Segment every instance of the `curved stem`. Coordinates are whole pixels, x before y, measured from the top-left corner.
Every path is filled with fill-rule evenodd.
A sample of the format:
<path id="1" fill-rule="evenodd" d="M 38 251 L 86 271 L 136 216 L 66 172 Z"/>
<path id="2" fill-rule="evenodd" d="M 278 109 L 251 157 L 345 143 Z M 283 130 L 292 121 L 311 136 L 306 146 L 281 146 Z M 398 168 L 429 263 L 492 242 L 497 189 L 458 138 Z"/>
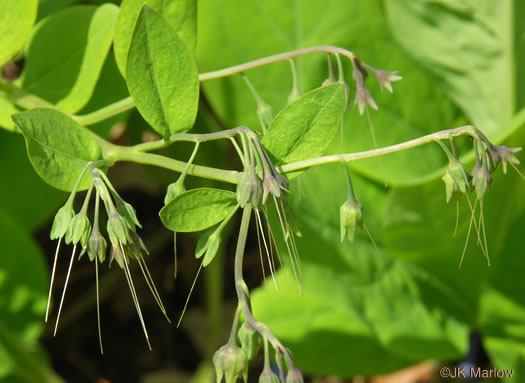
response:
<path id="1" fill-rule="evenodd" d="M 450 137 L 465 135 L 476 137 L 476 133 L 471 126 L 464 126 L 453 129 L 445 130 L 430 134 L 411 140 L 398 144 L 372 150 L 361 152 L 343 154 L 331 155 L 295 162 L 280 166 L 280 173 L 287 173 L 299 170 L 330 163 L 354 161 L 361 159 L 377 157 L 388 154 L 397 152 L 427 144 L 436 140 L 448 139 Z"/>
<path id="2" fill-rule="evenodd" d="M 244 253 L 250 220 L 252 212 L 252 208 L 249 203 L 243 210 L 235 256 L 234 267 L 235 287 L 239 303 L 242 307 L 242 311 L 248 323 L 258 332 L 272 344 L 272 346 L 284 354 L 287 359 L 291 357 L 289 352 L 273 333 L 273 332 L 264 325 L 255 319 L 251 311 L 249 300 L 245 291 L 244 286 L 246 286 L 243 276 L 242 270 Z"/>
<path id="3" fill-rule="evenodd" d="M 285 61 L 295 57 L 311 53 L 322 52 L 340 54 L 347 57 L 351 60 L 357 56 L 352 52 L 345 49 L 333 46 L 324 45 L 300 49 L 282 53 L 266 57 L 230 67 L 214 71 L 199 74 L 199 81 L 201 82 L 229 76 L 276 62 Z M 71 116 L 79 123 L 85 125 L 91 125 L 123 112 L 130 110 L 135 107 L 134 101 L 130 96 L 124 99 L 109 105 L 94 112 L 83 115 Z M 49 107 L 55 108 L 53 105 L 49 104 Z"/>

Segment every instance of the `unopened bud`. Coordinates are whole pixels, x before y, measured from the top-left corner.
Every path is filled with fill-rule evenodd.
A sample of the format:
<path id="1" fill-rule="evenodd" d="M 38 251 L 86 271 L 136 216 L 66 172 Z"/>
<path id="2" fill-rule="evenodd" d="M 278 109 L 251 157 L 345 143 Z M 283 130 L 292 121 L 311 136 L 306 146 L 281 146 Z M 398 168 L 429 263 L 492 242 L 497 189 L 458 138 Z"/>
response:
<path id="1" fill-rule="evenodd" d="M 89 238 L 87 251 L 90 261 L 93 261 L 96 257 L 100 261 L 98 262 L 103 263 L 106 257 L 107 242 L 100 232 L 99 230 L 93 230 Z"/>
<path id="2" fill-rule="evenodd" d="M 135 231 L 135 226 L 142 227 L 136 216 L 136 212 L 132 205 L 126 202 L 119 198 L 116 202 L 116 209 L 123 219 L 130 230 Z"/>
<path id="3" fill-rule="evenodd" d="M 75 245 L 80 243 L 83 248 L 86 248 L 88 240 L 91 230 L 91 225 L 86 213 L 84 212 L 80 212 L 72 218 L 68 230 L 66 234 L 66 243 L 68 244 L 72 243 Z"/>
<path id="4" fill-rule="evenodd" d="M 110 268 L 113 261 L 116 261 L 119 266 L 123 269 L 124 269 L 125 265 L 124 259 L 125 255 L 122 251 L 120 246 L 115 244 L 112 248 L 110 259 Z"/>
<path id="5" fill-rule="evenodd" d="M 463 163 L 458 160 L 454 159 L 455 160 L 449 160 L 449 165 L 447 171 L 452 179 L 456 184 L 461 193 L 466 193 L 470 188 L 470 184 L 467 171 Z"/>
<path id="6" fill-rule="evenodd" d="M 281 194 L 281 190 L 279 182 L 270 174 L 266 174 L 264 178 L 263 185 L 263 192 L 262 203 L 265 204 L 267 199 L 268 195 L 271 194 L 277 198 L 279 198 Z"/>
<path id="7" fill-rule="evenodd" d="M 75 214 L 73 209 L 70 203 L 66 203 L 65 205 L 60 208 L 55 216 L 51 230 L 50 237 L 52 240 L 60 238 L 64 236 L 68 230 L 70 225 L 71 221 Z"/>
<path id="8" fill-rule="evenodd" d="M 110 240 L 113 246 L 118 246 L 120 241 L 123 244 L 127 244 L 130 240 L 128 232 L 128 228 L 126 223 L 122 217 L 114 210 L 109 216 L 107 224 L 107 229 Z"/>
<path id="9" fill-rule="evenodd" d="M 239 339 L 241 344 L 241 347 L 244 351 L 246 355 L 248 360 L 251 360 L 257 353 L 261 344 L 261 336 L 248 322 L 244 322 L 239 329 L 238 334 Z"/>
<path id="10" fill-rule="evenodd" d="M 275 374 L 273 372 L 270 368 L 265 368 L 261 374 L 259 378 L 258 383 L 280 383 L 280 381 L 279 377 Z"/>
<path id="11" fill-rule="evenodd" d="M 452 178 L 448 170 L 442 178 L 445 184 L 446 188 L 446 202 L 448 203 L 452 197 L 453 196 L 457 198 L 461 193 L 456 183 Z"/>
<path id="12" fill-rule="evenodd" d="M 303 377 L 301 372 L 295 367 L 292 367 L 288 372 L 286 379 L 286 383 L 304 383 Z"/>
<path id="13" fill-rule="evenodd" d="M 476 192 L 478 199 L 482 199 L 489 185 L 492 181 L 492 177 L 486 166 L 482 166 L 473 176 L 472 180 L 472 184 Z"/>
<path id="14" fill-rule="evenodd" d="M 165 206 L 167 204 L 173 199 L 186 191 L 183 180 L 179 178 L 177 181 L 169 185 L 168 184 L 167 190 L 164 201 Z"/>
<path id="15" fill-rule="evenodd" d="M 353 243 L 357 226 L 362 226 L 362 209 L 360 203 L 354 199 L 349 198 L 340 208 L 340 228 L 341 242 L 344 241 L 345 235 L 351 243 Z"/>
<path id="16" fill-rule="evenodd" d="M 223 346 L 218 350 L 215 353 L 213 357 L 213 362 L 216 372 L 217 383 L 221 383 L 223 376 L 226 383 L 235 383 L 239 377 L 242 377 L 245 383 L 247 382 L 248 366 L 248 362 L 245 354 L 243 350 L 237 346 L 227 344 Z"/>
<path id="17" fill-rule="evenodd" d="M 257 208 L 260 204 L 262 196 L 262 188 L 261 183 L 259 179 L 254 172 L 253 172 L 239 188 L 239 198 L 238 202 L 243 209 L 249 201 L 253 207 Z"/>

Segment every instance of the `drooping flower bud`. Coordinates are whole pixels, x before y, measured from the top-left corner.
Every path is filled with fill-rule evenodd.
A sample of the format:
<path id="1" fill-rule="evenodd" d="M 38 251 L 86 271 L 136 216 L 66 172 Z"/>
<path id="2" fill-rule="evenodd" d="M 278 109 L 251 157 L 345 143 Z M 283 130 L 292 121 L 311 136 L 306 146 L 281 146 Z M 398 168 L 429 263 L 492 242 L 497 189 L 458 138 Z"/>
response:
<path id="1" fill-rule="evenodd" d="M 66 243 L 68 244 L 72 243 L 75 245 L 79 243 L 86 249 L 89 236 L 91 232 L 91 225 L 88 217 L 85 211 L 81 211 L 76 215 L 72 218 L 66 235 Z"/>
<path id="2" fill-rule="evenodd" d="M 273 176 L 271 174 L 267 173 L 264 178 L 263 185 L 263 192 L 262 203 L 265 204 L 267 199 L 268 195 L 271 194 L 277 198 L 279 198 L 281 194 L 281 190 L 279 181 Z"/>
<path id="3" fill-rule="evenodd" d="M 248 322 L 244 322 L 239 329 L 238 334 L 239 339 L 241 344 L 241 347 L 244 351 L 246 355 L 248 360 L 251 360 L 257 353 L 260 347 L 261 343 L 261 336 Z"/>
<path id="4" fill-rule="evenodd" d="M 119 266 L 120 266 L 123 270 L 125 266 L 124 257 L 126 256 L 122 251 L 120 246 L 118 245 L 113 245 L 112 248 L 110 258 L 110 268 L 113 261 L 116 261 Z"/>
<path id="5" fill-rule="evenodd" d="M 286 383 L 304 383 L 303 377 L 301 372 L 295 367 L 292 367 L 288 372 L 286 379 Z"/>
<path id="6" fill-rule="evenodd" d="M 362 208 L 360 203 L 356 199 L 349 198 L 340 208 L 340 228 L 341 242 L 343 242 L 346 235 L 350 242 L 353 243 L 357 226 L 362 226 Z"/>
<path id="7" fill-rule="evenodd" d="M 456 184 L 461 193 L 466 193 L 470 188 L 470 183 L 468 175 L 467 170 L 461 161 L 454 159 L 449 159 L 449 165 L 447 171 L 452 179 Z"/>
<path id="8" fill-rule="evenodd" d="M 360 115 L 364 115 L 365 107 L 368 105 L 374 109 L 378 111 L 378 106 L 373 97 L 366 87 L 358 84 L 354 101 L 354 106 L 357 105 Z"/>
<path id="9" fill-rule="evenodd" d="M 403 78 L 395 73 L 398 71 L 390 72 L 383 70 L 375 70 L 374 72 L 381 89 L 382 92 L 384 87 L 385 88 L 391 93 L 393 93 L 393 88 L 392 90 L 391 82 L 399 81 Z"/>
<path id="10" fill-rule="evenodd" d="M 519 165 L 521 163 L 514 154 L 522 150 L 522 148 L 511 148 L 504 146 L 495 146 L 496 152 L 502 164 L 504 175 L 507 171 L 507 164 L 515 165 Z"/>
<path id="11" fill-rule="evenodd" d="M 107 229 L 110 240 L 113 246 L 119 246 L 119 241 L 123 244 L 127 244 L 130 240 L 127 225 L 122 216 L 115 210 L 109 214 L 107 225 Z"/>
<path id="12" fill-rule="evenodd" d="M 116 201 L 116 209 L 123 219 L 130 230 L 135 231 L 135 226 L 142 227 L 136 216 L 136 212 L 132 205 L 126 202 L 119 198 Z"/>
<path id="13" fill-rule="evenodd" d="M 93 261 L 96 257 L 100 263 L 103 263 L 106 257 L 107 242 L 98 229 L 96 230 L 94 229 L 89 237 L 87 251 L 90 261 Z"/>
<path id="14" fill-rule="evenodd" d="M 279 377 L 275 374 L 273 372 L 270 368 L 264 368 L 259 378 L 258 383 L 280 383 L 280 381 Z"/>
<path id="15" fill-rule="evenodd" d="M 446 188 L 446 202 L 448 203 L 452 197 L 453 196 L 457 198 L 461 193 L 456 183 L 452 178 L 449 172 L 447 171 L 442 178 L 445 184 Z"/>
<path id="16" fill-rule="evenodd" d="M 186 191 L 183 180 L 180 177 L 177 181 L 169 185 L 168 185 L 164 201 L 165 204 L 167 204 L 173 199 Z"/>
<path id="17" fill-rule="evenodd" d="M 226 383 L 235 383 L 239 377 L 242 377 L 245 383 L 247 382 L 248 366 L 248 362 L 245 354 L 243 350 L 237 346 L 228 344 L 223 346 L 216 351 L 213 357 L 213 362 L 216 372 L 217 383 L 221 383 L 223 376 Z"/>
<path id="18" fill-rule="evenodd" d="M 55 216 L 50 234 L 50 238 L 53 240 L 63 237 L 67 232 L 70 225 L 72 218 L 76 215 L 72 207 L 72 204 L 68 202 L 60 208 Z"/>
<path id="19" fill-rule="evenodd" d="M 257 208 L 260 204 L 263 192 L 261 182 L 255 173 L 256 172 L 251 172 L 251 174 L 246 178 L 242 184 L 240 183 L 237 190 L 238 200 L 241 208 L 244 208 L 249 201 L 253 208 Z"/>
<path id="20" fill-rule="evenodd" d="M 473 175 L 472 180 L 472 184 L 476 192 L 477 198 L 482 199 L 488 187 L 492 181 L 492 177 L 485 164 Z"/>

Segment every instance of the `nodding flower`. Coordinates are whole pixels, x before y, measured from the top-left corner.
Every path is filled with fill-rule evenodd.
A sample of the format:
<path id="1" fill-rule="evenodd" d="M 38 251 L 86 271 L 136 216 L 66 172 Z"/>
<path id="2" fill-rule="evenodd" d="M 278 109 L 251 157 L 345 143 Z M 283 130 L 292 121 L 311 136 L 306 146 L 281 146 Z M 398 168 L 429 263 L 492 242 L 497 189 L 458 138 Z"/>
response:
<path id="1" fill-rule="evenodd" d="M 80 249 L 79 261 L 86 252 L 89 260 L 95 263 L 97 302 L 97 317 L 101 354 L 103 352 L 100 321 L 98 265 L 105 262 L 108 242 L 100 230 L 99 223 L 100 200 L 102 200 L 108 216 L 107 231 L 112 250 L 110 260 L 110 266 L 114 259 L 123 270 L 149 347 L 151 349 L 147 332 L 130 271 L 129 262 L 137 261 L 145 279 L 160 309 L 169 321 L 163 304 L 144 260 L 143 254 L 148 252 L 142 240 L 136 232 L 136 228 L 141 226 L 136 216 L 134 208 L 120 197 L 105 174 L 90 163 L 81 174 L 67 202 L 56 214 L 51 231 L 50 239 L 58 239 L 52 273 L 45 320 L 47 323 L 48 318 L 56 266 L 62 240 L 65 238 L 66 244 L 72 244 L 73 248 L 55 325 L 54 336 L 56 334 L 68 284 L 77 249 Z M 80 211 L 76 216 L 72 205 L 80 183 L 88 167 L 91 173 L 92 180 Z M 88 216 L 88 208 L 93 190 L 95 191 L 94 221 L 92 226 Z"/>
<path id="2" fill-rule="evenodd" d="M 265 254 L 275 287 L 279 289 L 275 278 L 276 264 L 275 257 L 282 266 L 282 262 L 277 242 L 277 238 L 274 234 L 270 222 L 278 222 L 283 236 L 287 251 L 290 257 L 292 269 L 299 289 L 302 293 L 300 280 L 301 276 L 300 262 L 293 229 L 287 216 L 286 204 L 284 199 L 289 191 L 288 179 L 278 171 L 272 162 L 268 154 L 258 139 L 257 135 L 244 132 L 247 139 L 245 167 L 237 187 L 237 199 L 241 207 L 251 204 L 255 215 L 261 261 L 263 265 L 263 251 Z M 269 219 L 269 214 L 277 215 L 274 220 Z M 264 266 L 262 266 L 264 275 Z"/>

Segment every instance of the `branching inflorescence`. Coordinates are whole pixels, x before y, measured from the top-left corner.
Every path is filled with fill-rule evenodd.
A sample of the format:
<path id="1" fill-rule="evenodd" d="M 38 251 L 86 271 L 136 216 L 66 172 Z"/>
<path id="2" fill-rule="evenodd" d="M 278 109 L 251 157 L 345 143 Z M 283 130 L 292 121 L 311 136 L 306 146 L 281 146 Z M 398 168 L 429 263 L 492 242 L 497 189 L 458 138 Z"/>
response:
<path id="1" fill-rule="evenodd" d="M 368 107 L 378 109 L 377 103 L 365 85 L 369 72 L 373 72 L 381 88 L 392 92 L 392 82 L 402 80 L 396 73 L 373 68 L 351 52 L 338 47 L 320 46 L 278 54 L 213 72 L 197 74 L 192 58 L 182 43 L 174 46 L 187 58 L 188 76 L 195 70 L 194 82 L 189 81 L 187 87 L 197 98 L 188 101 L 197 112 L 198 83 L 241 73 L 255 98 L 262 132 L 240 127 L 208 134 L 186 134 L 191 126 L 179 126 L 165 119 L 165 108 L 173 91 L 165 92 L 164 84 L 149 84 L 145 81 L 135 83 L 134 72 L 129 70 L 135 55 L 155 59 L 154 45 L 142 45 L 144 40 L 132 38 L 128 64 L 128 85 L 131 97 L 84 116 L 68 116 L 55 110 L 52 105 L 31 95 L 13 99 L 22 108 L 38 106 L 45 107 L 16 114 L 13 120 L 26 137 L 31 158 L 30 144 L 45 142 L 45 150 L 56 149 L 47 159 L 59 164 L 62 151 L 79 161 L 63 161 L 60 170 L 74 175 L 75 180 L 58 178 L 40 166 L 41 157 L 32 162 L 40 175 L 53 186 L 72 191 L 69 199 L 56 215 L 51 232 L 51 239 L 58 239 L 48 301 L 47 322 L 57 260 L 62 242 L 73 245 L 72 252 L 55 328 L 56 332 L 72 267 L 77 253 L 82 257 L 85 253 L 95 265 L 98 304 L 98 269 L 105 261 L 108 244 L 111 249 L 109 263 L 116 262 L 123 271 L 148 344 L 149 339 L 131 274 L 130 263 L 137 262 L 159 308 L 169 321 L 167 313 L 144 260 L 147 250 L 136 229 L 141 227 L 133 207 L 121 198 L 104 172 L 117 161 L 128 161 L 166 168 L 182 174 L 168 188 L 160 218 L 173 233 L 203 231 L 195 256 L 202 259 L 201 267 L 206 267 L 214 258 L 220 246 L 224 228 L 238 210 L 243 210 L 236 249 L 234 275 L 238 306 L 228 342 L 218 350 L 213 358 L 218 382 L 234 383 L 239 377 L 247 380 L 248 364 L 262 345 L 264 350 L 264 367 L 258 382 L 302 383 L 302 375 L 295 365 L 290 352 L 267 326 L 252 315 L 249 290 L 244 280 L 242 267 L 250 221 L 254 216 L 263 275 L 267 264 L 275 289 L 279 287 L 274 273 L 286 263 L 281 255 L 286 251 L 298 288 L 302 291 L 302 275 L 296 236 L 298 232 L 290 218 L 286 198 L 290 189 L 287 174 L 329 163 L 343 163 L 348 186 L 348 198 L 340 208 L 341 239 L 353 241 L 358 227 L 370 234 L 363 220 L 363 210 L 355 195 L 347 163 L 358 159 L 376 157 L 434 142 L 440 143 L 450 163 L 444 177 L 447 201 L 466 195 L 472 211 L 469 233 L 473 224 L 484 255 L 489 259 L 483 215 L 483 198 L 492 180 L 491 175 L 501 162 L 504 171 L 520 163 L 514 154 L 521 149 L 493 145 L 482 132 L 470 126 L 441 131 L 388 147 L 378 148 L 372 131 L 375 149 L 362 152 L 322 156 L 343 121 L 343 115 L 350 103 L 350 88 L 345 81 L 341 57 L 348 59 L 351 65 L 355 96 L 352 104 L 362 116 L 366 112 L 371 125 Z M 162 139 L 129 147 L 112 144 L 86 130 L 85 126 L 104 120 L 136 106 L 155 130 L 163 135 Z M 244 72 L 257 67 L 289 60 L 294 83 L 287 104 L 276 116 L 272 107 L 261 98 Z M 328 53 L 328 77 L 319 88 L 300 95 L 293 57 L 319 52 Z M 212 168 L 194 164 L 201 143 L 221 139 L 229 140 L 238 154 L 243 167 L 241 171 Z M 193 142 L 195 147 L 187 163 L 150 152 L 181 141 Z M 209 188 L 185 190 L 186 174 L 236 184 L 236 192 Z M 476 162 L 470 173 L 459 158 L 452 139 L 465 134 L 472 139 Z M 43 116 L 67 127 L 71 145 L 52 141 L 40 121 Z M 163 26 L 162 17 L 145 5 L 136 22 L 142 28 L 160 28 L 160 33 L 173 33 Z M 147 104 L 133 92 L 146 93 L 154 90 L 163 106 Z M 73 202 L 80 189 L 88 190 L 80 211 L 75 214 Z M 100 224 L 100 206 L 106 210 L 107 224 L 105 231 Z M 273 348 L 278 375 L 270 368 L 270 347 Z M 92 198 L 94 202 L 93 222 L 87 215 Z M 477 195 L 473 204 L 467 197 L 471 190 Z M 331 62 L 334 57 L 337 64 L 337 79 Z M 17 94 L 9 84 L 4 91 Z M 99 318 L 98 322 L 101 353 L 102 341 Z M 450 140 L 450 149 L 441 140 Z M 174 31 L 173 41 L 179 41 Z M 479 205 L 479 217 L 474 216 Z M 275 223 L 280 229 L 271 230 Z"/>

